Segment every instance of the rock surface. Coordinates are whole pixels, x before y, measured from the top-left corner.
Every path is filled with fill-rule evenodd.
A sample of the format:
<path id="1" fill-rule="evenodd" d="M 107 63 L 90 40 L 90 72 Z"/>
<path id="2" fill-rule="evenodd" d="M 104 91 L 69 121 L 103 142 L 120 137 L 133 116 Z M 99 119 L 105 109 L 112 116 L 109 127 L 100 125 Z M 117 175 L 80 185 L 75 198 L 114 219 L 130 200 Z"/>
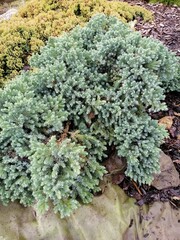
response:
<path id="1" fill-rule="evenodd" d="M 92 203 L 83 205 L 69 217 L 62 220 L 59 215 L 53 213 L 52 209 L 43 215 L 36 212 L 35 208 L 31 207 L 25 208 L 17 203 L 10 203 L 7 207 L 0 205 L 0 240 L 43 240 L 110 240 L 153 240 L 157 239 L 164 240 L 179 240 L 179 232 L 180 210 L 172 209 L 169 203 L 156 202 L 149 206 L 145 205 L 140 208 L 135 204 L 133 199 L 126 196 L 123 190 L 116 185 L 108 184 L 106 190 L 102 195 L 94 197 Z"/>
<path id="2" fill-rule="evenodd" d="M 4 20 L 9 20 L 13 15 L 17 13 L 18 10 L 14 8 L 10 9 L 6 12 L 4 14 L 0 15 L 0 22 Z"/>
<path id="3" fill-rule="evenodd" d="M 165 154 L 162 152 L 161 151 L 160 160 L 160 167 L 161 171 L 160 174 L 155 174 L 154 180 L 151 185 L 155 187 L 155 188 L 159 190 L 164 189 L 170 187 L 176 187 L 179 185 L 180 185 L 179 173 L 177 171 L 170 157 Z"/>

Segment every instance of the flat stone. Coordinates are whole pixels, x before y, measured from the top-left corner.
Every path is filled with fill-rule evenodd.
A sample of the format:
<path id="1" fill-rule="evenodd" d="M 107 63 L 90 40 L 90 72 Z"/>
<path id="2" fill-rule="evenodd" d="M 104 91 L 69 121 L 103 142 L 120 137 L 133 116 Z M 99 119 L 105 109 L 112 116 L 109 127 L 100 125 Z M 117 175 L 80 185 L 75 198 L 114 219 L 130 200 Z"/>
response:
<path id="1" fill-rule="evenodd" d="M 154 179 L 151 185 L 155 187 L 155 188 L 159 190 L 164 189 L 170 187 L 178 187 L 176 186 L 180 185 L 180 181 L 179 174 L 176 169 L 170 157 L 165 154 L 162 151 L 159 159 L 161 172 L 159 173 L 161 174 L 156 174 L 154 175 Z"/>
<path id="2" fill-rule="evenodd" d="M 14 8 L 10 9 L 6 12 L 4 14 L 0 15 L 0 22 L 4 20 L 9 20 L 13 15 L 17 13 L 18 10 Z"/>

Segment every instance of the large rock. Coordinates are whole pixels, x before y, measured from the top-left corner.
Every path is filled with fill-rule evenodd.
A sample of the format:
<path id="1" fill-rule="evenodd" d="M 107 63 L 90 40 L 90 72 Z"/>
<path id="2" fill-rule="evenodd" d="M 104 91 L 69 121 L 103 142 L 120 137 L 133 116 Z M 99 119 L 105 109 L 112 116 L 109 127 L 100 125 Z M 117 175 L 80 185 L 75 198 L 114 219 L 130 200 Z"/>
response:
<path id="1" fill-rule="evenodd" d="M 164 189 L 170 187 L 177 187 L 180 183 L 179 173 L 177 171 L 170 157 L 165 154 L 162 152 L 161 151 L 160 160 L 160 167 L 161 171 L 160 174 L 155 174 L 154 180 L 151 185 L 155 187 L 155 188 L 159 190 Z"/>
<path id="2" fill-rule="evenodd" d="M 179 240 L 179 232 L 180 210 L 172 209 L 169 203 L 156 202 L 151 206 L 147 206 L 139 207 L 134 204 L 135 200 L 126 196 L 126 194 L 116 185 L 108 184 L 104 193 L 100 196 L 96 196 L 91 204 L 83 205 L 69 217 L 61 220 L 59 215 L 50 210 L 45 214 L 41 215 L 37 213 L 33 207 L 25 208 L 16 203 L 10 203 L 7 207 L 0 205 L 0 240 L 65 240 L 138 240 L 153 240 L 157 239 L 166 240 Z"/>
<path id="3" fill-rule="evenodd" d="M 12 16 L 16 14 L 18 10 L 14 8 L 10 9 L 6 12 L 4 14 L 0 15 L 0 22 L 4 20 L 9 20 Z"/>

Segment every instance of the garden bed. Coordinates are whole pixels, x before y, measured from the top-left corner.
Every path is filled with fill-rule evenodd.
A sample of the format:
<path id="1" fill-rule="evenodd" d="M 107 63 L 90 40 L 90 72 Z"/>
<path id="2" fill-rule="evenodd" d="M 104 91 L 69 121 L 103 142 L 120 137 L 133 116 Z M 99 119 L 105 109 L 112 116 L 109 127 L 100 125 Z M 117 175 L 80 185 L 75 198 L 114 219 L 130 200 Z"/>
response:
<path id="1" fill-rule="evenodd" d="M 135 0 L 127 0 L 127 2 L 133 5 L 138 5 L 143 7 L 153 12 L 154 16 L 154 21 L 150 22 L 144 23 L 140 17 L 136 18 L 136 22 L 135 29 L 141 32 L 143 36 L 151 37 L 159 40 L 171 50 L 178 56 L 180 56 L 180 7 L 174 6 L 166 6 L 162 4 L 150 4 L 144 1 Z M 159 120 L 166 116 L 170 116 L 172 120 L 172 124 L 168 130 L 169 134 L 169 137 L 165 139 L 165 143 L 161 147 L 164 153 L 171 157 L 172 160 L 176 169 L 180 173 L 180 97 L 179 92 L 171 92 L 167 94 L 165 101 L 168 107 L 167 111 L 160 112 L 152 114 L 153 119 Z M 146 185 L 140 187 L 135 183 L 128 178 L 125 177 L 123 172 L 121 175 L 115 177 L 115 181 L 119 182 L 119 178 L 120 180 L 124 179 L 120 184 L 121 188 L 124 189 L 127 194 L 134 197 L 139 205 L 146 203 L 151 203 L 155 201 L 169 201 L 173 207 L 178 208 L 180 205 L 180 188 L 178 187 L 159 190 L 151 186 L 149 187 Z"/>
<path id="2" fill-rule="evenodd" d="M 177 232 L 179 220 L 180 194 L 180 189 L 178 185 L 178 180 L 171 179 L 174 175 L 174 171 L 180 175 L 180 100 L 179 93 L 174 91 L 167 94 L 165 99 L 168 110 L 155 113 L 150 113 L 152 119 L 158 120 L 160 124 L 165 125 L 169 135 L 161 146 L 162 151 L 166 154 L 171 157 L 170 161 L 174 168 L 167 169 L 167 175 L 163 177 L 168 181 L 169 176 L 170 185 L 166 185 L 161 183 L 161 187 L 157 187 L 159 183 L 157 178 L 155 183 L 150 186 L 146 184 L 139 184 L 125 175 L 127 164 L 125 158 L 118 157 L 114 144 L 107 149 L 107 158 L 104 164 L 109 172 L 105 174 L 104 178 L 100 185 L 102 190 L 96 193 L 92 203 L 83 205 L 69 217 L 61 221 L 58 214 L 54 214 L 51 207 L 45 214 L 39 214 L 33 206 L 29 208 L 24 208 L 18 204 L 12 202 L 8 207 L 0 206 L 2 214 L 0 217 L 0 239 L 5 237 L 9 240 L 13 234 L 18 239 L 61 239 L 75 240 L 84 239 L 123 239 L 151 239 L 159 237 L 164 240 L 170 239 L 177 240 L 179 236 Z M 43 164 L 45 157 L 39 160 L 37 156 L 52 144 L 53 147 L 57 147 L 67 138 L 67 147 L 71 140 L 76 142 L 72 143 L 72 148 L 77 145 L 82 152 L 79 156 L 79 159 L 86 159 L 87 154 L 92 151 L 89 147 L 89 152 L 83 153 L 82 145 L 85 140 L 87 144 L 86 149 L 94 143 L 94 147 L 92 154 L 96 151 L 96 147 L 99 142 L 92 138 L 86 139 L 86 135 L 81 135 L 76 131 L 74 119 L 78 116 L 75 112 L 72 118 L 67 121 L 61 134 L 59 132 L 59 127 L 55 125 L 55 130 L 49 134 L 45 126 L 40 133 L 45 134 L 45 139 L 40 143 L 31 141 L 32 151 L 38 151 L 29 161 L 28 156 L 20 158 L 16 152 L 8 149 L 7 154 L 11 161 L 15 157 L 17 161 L 21 160 L 26 164 L 35 162 L 31 170 L 34 174 L 37 188 L 44 182 L 44 189 L 37 189 L 36 193 L 37 197 L 42 190 L 42 197 L 49 194 L 49 189 L 46 194 L 43 192 L 46 187 L 45 174 L 42 174 L 43 166 L 41 171 L 41 165 L 35 165 L 38 161 Z M 180 55 L 179 46 L 179 32 L 180 28 L 179 19 L 179 8 L 175 6 L 171 7 L 160 4 L 154 5 L 138 1 L 128 1 L 128 2 L 137 4 L 153 11 L 155 18 L 153 22 L 144 23 L 140 17 L 135 18 L 136 23 L 135 28 L 145 36 L 149 36 L 160 40 L 178 56 Z M 83 119 L 88 116 L 84 126 L 88 126 L 87 131 L 96 120 L 97 116 L 92 111 L 87 114 L 79 116 Z M 37 98 L 32 106 L 36 107 L 37 102 L 43 106 L 47 103 L 41 103 L 42 98 Z M 24 102 L 28 96 L 24 92 L 20 90 Z M 119 147 L 124 144 L 123 142 L 127 137 L 125 132 Z M 26 126 L 26 133 L 30 135 L 32 129 Z M 166 161 L 168 157 L 161 153 L 162 156 L 161 161 Z M 3 127 L 13 119 L 7 116 L 7 120 Z M 45 109 L 44 114 L 48 111 L 54 110 L 52 106 L 49 106 L 49 110 Z M 18 106 L 20 101 L 16 101 L 11 105 Z M 74 89 L 70 91 L 70 95 L 77 90 L 76 85 Z M 49 98 L 53 107 L 54 105 L 54 99 Z M 143 178 L 138 176 L 137 179 L 143 182 Z M 42 66 L 45 61 L 38 60 Z M 101 66 L 102 74 L 106 69 Z M 66 98 L 66 103 L 69 103 L 71 99 Z M 104 228 L 105 224 L 107 227 L 107 234 Z M 41 79 L 39 77 L 36 82 L 32 80 L 33 84 Z M 38 94 L 32 97 L 33 100 L 39 94 L 40 90 Z M 85 167 L 82 162 L 82 172 Z M 167 228 L 173 221 L 170 229 Z M 58 115 L 56 123 L 60 120 Z M 35 178 L 37 174 L 39 172 L 38 179 Z M 21 150 L 16 147 L 17 152 Z M 9 174 L 9 169 L 7 168 L 7 174 Z M 31 88 L 27 81 L 27 86 Z M 38 85 L 43 86 L 43 82 Z M 10 95 L 14 91 L 9 91 Z M 142 141 L 137 136 L 137 140 Z M 38 112 L 38 117 L 41 113 L 42 112 Z M 26 176 L 29 177 L 29 171 Z M 58 147 L 56 150 L 61 151 Z M 26 81 L 25 77 L 22 81 Z M 52 84 L 56 84 L 55 80 Z M 102 100 L 106 100 L 105 96 Z M 77 104 L 73 108 L 73 112 Z M 130 107 L 127 112 L 131 110 Z M 24 113 L 22 110 L 22 117 Z M 124 127 L 122 123 L 121 128 Z M 92 175 L 89 173 L 88 177 Z"/>

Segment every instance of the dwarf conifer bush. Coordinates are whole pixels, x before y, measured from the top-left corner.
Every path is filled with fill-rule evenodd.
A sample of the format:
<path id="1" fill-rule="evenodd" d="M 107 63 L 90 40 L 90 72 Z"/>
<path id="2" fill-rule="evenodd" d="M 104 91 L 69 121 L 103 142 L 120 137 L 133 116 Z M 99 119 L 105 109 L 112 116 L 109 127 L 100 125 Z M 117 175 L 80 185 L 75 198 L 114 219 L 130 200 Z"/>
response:
<path id="1" fill-rule="evenodd" d="M 19 11 L 17 15 L 12 17 L 9 21 L 0 22 L 0 87 L 9 79 L 17 75 L 28 63 L 28 57 L 32 55 L 33 52 L 38 52 L 41 46 L 47 41 L 49 36 L 59 36 L 62 32 L 70 30 L 78 24 L 82 25 L 90 19 L 90 17 L 99 12 L 103 12 L 109 15 L 114 15 L 126 22 L 133 20 L 137 16 L 142 16 L 145 21 L 152 19 L 152 15 L 149 11 L 138 6 L 130 6 L 129 4 L 117 1 L 97 0 L 40 0 L 29 0 Z"/>
<path id="2" fill-rule="evenodd" d="M 140 183 L 151 183 L 154 173 L 159 171 L 159 147 L 166 135 L 166 131 L 148 116 L 148 112 L 166 109 L 164 102 L 164 91 L 180 90 L 178 58 L 159 42 L 148 38 L 143 38 L 139 33 L 131 31 L 128 27 L 116 18 L 101 14 L 92 18 L 84 28 L 77 27 L 72 31 L 57 38 L 51 38 L 46 46 L 42 48 L 41 53 L 33 56 L 30 63 L 34 70 L 30 72 L 23 73 L 7 85 L 0 93 L 0 200 L 6 204 L 10 201 L 18 200 L 26 206 L 36 202 L 39 210 L 46 211 L 49 207 L 49 202 L 53 203 L 55 212 L 60 212 L 62 217 L 67 216 L 82 203 L 90 202 L 94 194 L 98 189 L 99 180 L 105 172 L 105 168 L 101 165 L 101 161 L 107 158 L 108 153 L 112 146 L 116 148 L 118 155 L 126 158 L 128 164 L 126 174 Z"/>

